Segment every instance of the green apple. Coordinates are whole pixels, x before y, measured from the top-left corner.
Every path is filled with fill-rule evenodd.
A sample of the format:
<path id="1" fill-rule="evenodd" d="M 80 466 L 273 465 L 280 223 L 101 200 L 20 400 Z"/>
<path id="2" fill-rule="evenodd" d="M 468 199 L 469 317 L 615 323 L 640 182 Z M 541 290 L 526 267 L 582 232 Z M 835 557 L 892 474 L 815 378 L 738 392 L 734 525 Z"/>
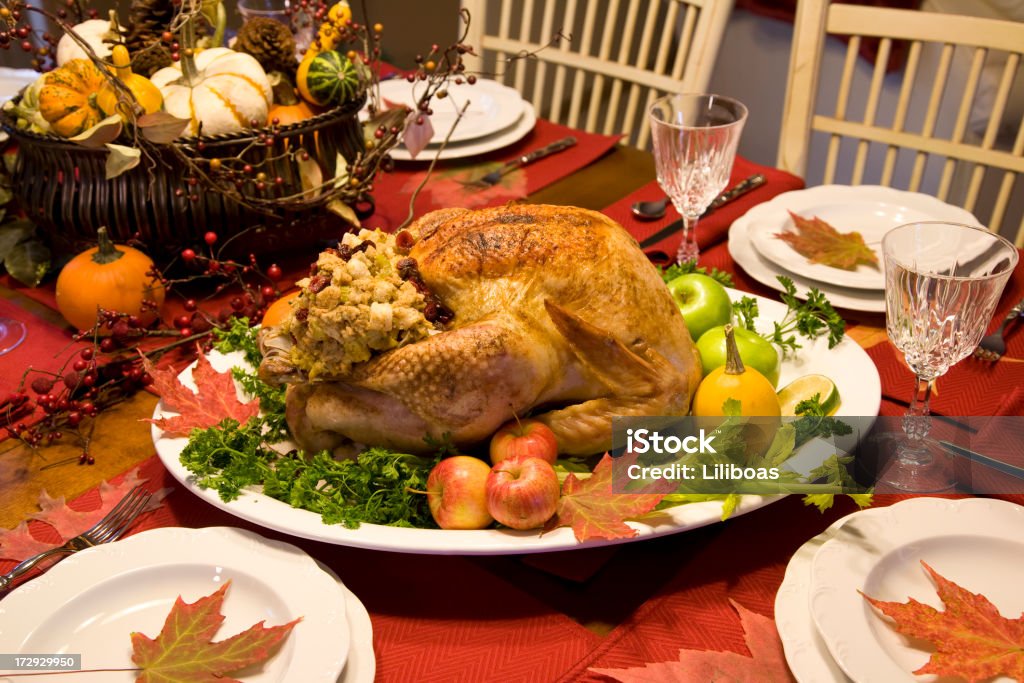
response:
<path id="1" fill-rule="evenodd" d="M 738 327 L 734 327 L 734 336 L 743 364 L 757 370 L 769 380 L 773 386 L 777 386 L 780 374 L 781 359 L 779 353 L 772 344 L 754 332 Z M 725 365 L 726 359 L 726 340 L 724 326 L 716 326 L 704 333 L 697 342 L 697 348 L 701 356 L 703 371 L 705 377 L 715 368 Z"/>
<path id="2" fill-rule="evenodd" d="M 706 275 L 695 273 L 690 273 L 671 280 L 667 286 L 682 314 L 693 340 L 698 340 L 708 330 L 714 327 L 724 325 L 731 320 L 731 301 L 724 287 L 712 278 Z"/>

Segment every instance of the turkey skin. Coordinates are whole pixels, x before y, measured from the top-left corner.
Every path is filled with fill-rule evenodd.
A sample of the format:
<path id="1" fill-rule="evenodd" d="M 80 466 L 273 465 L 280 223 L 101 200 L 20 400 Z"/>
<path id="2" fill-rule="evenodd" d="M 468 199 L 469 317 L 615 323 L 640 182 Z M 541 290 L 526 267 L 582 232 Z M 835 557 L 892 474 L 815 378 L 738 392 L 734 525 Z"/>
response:
<path id="1" fill-rule="evenodd" d="M 466 447 L 488 439 L 504 422 L 527 414 L 552 428 L 562 454 L 587 455 L 611 448 L 612 416 L 685 415 L 701 377 L 701 363 L 682 316 L 659 275 L 634 240 L 621 226 L 602 214 L 570 206 L 512 205 L 481 210 L 445 209 L 425 215 L 408 229 L 415 241 L 410 250 L 424 284 L 455 316 L 442 332 L 379 354 L 336 375 L 321 375 L 317 381 L 305 381 L 288 362 L 289 343 L 272 329 L 265 332 L 261 375 L 269 381 L 287 382 L 287 421 L 298 444 L 309 450 L 334 449 L 352 442 L 414 452 L 428 451 L 424 437 L 440 438 L 447 433 L 457 446 Z"/>

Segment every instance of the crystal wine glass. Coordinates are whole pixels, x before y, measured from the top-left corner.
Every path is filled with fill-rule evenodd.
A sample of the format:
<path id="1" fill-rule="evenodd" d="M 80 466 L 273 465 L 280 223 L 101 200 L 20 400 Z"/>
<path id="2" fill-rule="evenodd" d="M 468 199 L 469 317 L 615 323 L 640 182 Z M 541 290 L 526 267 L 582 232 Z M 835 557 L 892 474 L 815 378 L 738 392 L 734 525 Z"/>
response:
<path id="1" fill-rule="evenodd" d="M 741 133 L 747 117 L 747 108 L 739 101 L 726 97 L 708 94 L 676 94 L 663 97 L 653 103 L 649 111 L 658 182 L 682 217 L 683 227 L 682 241 L 677 253 L 678 263 L 698 259 L 699 250 L 695 237 L 695 227 L 699 218 L 718 194 L 724 190 L 728 182 Z"/>
<path id="2" fill-rule="evenodd" d="M 916 375 L 916 387 L 903 423 L 904 434 L 893 463 L 881 478 L 884 482 L 903 490 L 914 492 L 943 491 L 955 485 L 954 471 L 948 458 L 935 456 L 926 440 L 929 430 L 929 399 L 934 380 L 947 372 L 949 368 L 973 352 L 987 328 L 1004 287 L 1018 260 L 1018 252 L 1007 240 L 980 227 L 943 222 L 919 222 L 897 227 L 886 234 L 882 242 L 885 269 L 886 325 L 889 338 L 905 356 L 907 363 Z"/>
<path id="3" fill-rule="evenodd" d="M 11 351 L 23 342 L 26 336 L 27 332 L 26 326 L 20 321 L 9 318 L 0 317 L 0 355 L 3 355 Z"/>

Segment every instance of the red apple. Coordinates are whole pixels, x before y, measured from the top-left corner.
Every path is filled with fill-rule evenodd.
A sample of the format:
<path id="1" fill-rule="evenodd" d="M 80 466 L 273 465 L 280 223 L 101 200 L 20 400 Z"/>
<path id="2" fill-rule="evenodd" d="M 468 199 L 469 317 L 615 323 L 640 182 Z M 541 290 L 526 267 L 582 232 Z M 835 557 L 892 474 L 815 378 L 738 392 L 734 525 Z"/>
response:
<path id="1" fill-rule="evenodd" d="M 540 458 L 512 458 L 501 461 L 493 467 L 486 481 L 486 498 L 488 511 L 499 523 L 514 529 L 532 529 L 542 526 L 555 512 L 560 493 L 560 485 L 556 472 L 550 463 Z"/>
<path id="2" fill-rule="evenodd" d="M 461 455 L 443 459 L 431 470 L 426 484 L 429 508 L 435 521 L 443 529 L 484 529 L 494 521 L 488 511 L 486 496 L 486 485 L 491 469 L 483 460 L 474 457 Z"/>
<path id="3" fill-rule="evenodd" d="M 531 457 L 540 458 L 552 464 L 558 459 L 558 446 L 556 437 L 548 426 L 535 420 L 526 420 L 509 422 L 502 426 L 492 437 L 489 450 L 491 462 L 495 465 L 507 459 L 518 457 L 526 458 Z"/>

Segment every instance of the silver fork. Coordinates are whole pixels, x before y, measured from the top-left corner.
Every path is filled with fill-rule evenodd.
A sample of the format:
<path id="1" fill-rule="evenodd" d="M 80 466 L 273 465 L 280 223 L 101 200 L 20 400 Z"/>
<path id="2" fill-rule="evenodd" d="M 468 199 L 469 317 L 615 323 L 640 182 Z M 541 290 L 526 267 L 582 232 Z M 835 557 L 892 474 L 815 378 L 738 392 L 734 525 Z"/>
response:
<path id="1" fill-rule="evenodd" d="M 21 562 L 8 573 L 0 578 L 0 591 L 7 589 L 19 577 L 25 574 L 45 559 L 52 556 L 71 554 L 93 546 L 118 540 L 132 524 L 145 508 L 151 498 L 151 494 L 147 492 L 140 486 L 136 486 L 105 516 L 91 528 L 83 533 L 66 541 L 63 545 L 45 551 Z"/>
<path id="2" fill-rule="evenodd" d="M 1005 330 L 1011 322 L 1024 314 L 1024 300 L 1021 300 L 1010 310 L 997 331 L 983 338 L 973 353 L 974 358 L 987 361 L 998 361 L 1006 352 L 1006 343 L 1003 335 Z"/>

